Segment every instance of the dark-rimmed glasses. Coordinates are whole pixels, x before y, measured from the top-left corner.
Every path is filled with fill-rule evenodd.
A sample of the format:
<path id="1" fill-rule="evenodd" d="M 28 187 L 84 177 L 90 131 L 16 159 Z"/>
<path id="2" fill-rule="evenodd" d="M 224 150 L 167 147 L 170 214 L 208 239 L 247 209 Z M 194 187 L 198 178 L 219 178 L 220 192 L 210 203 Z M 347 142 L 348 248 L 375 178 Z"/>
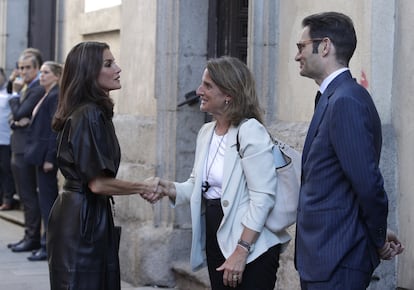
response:
<path id="1" fill-rule="evenodd" d="M 299 53 L 302 53 L 302 51 L 306 46 L 307 45 L 314 42 L 318 41 L 319 42 L 323 40 L 325 38 L 312 38 L 314 39 L 310 39 L 306 40 L 296 43 Z"/>

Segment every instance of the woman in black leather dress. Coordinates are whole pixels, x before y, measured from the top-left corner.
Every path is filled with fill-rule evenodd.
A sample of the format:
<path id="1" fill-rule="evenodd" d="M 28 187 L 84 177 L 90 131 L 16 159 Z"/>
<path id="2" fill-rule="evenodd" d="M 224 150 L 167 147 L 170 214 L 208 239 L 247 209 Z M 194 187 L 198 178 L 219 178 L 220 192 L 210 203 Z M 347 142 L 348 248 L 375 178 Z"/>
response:
<path id="1" fill-rule="evenodd" d="M 63 72 L 58 107 L 53 122 L 53 127 L 58 133 L 57 163 L 65 179 L 63 190 L 55 202 L 50 215 L 47 236 L 47 243 L 51 288 L 53 290 L 61 289 L 114 290 L 120 289 L 120 278 L 118 254 L 119 238 L 115 229 L 111 209 L 111 195 L 136 194 L 155 191 L 158 181 L 148 182 L 131 182 L 115 179 L 120 161 L 120 149 L 112 121 L 113 113 L 113 104 L 108 92 L 120 88 L 120 68 L 115 62 L 107 44 L 96 42 L 83 42 L 72 48 L 67 57 Z"/>

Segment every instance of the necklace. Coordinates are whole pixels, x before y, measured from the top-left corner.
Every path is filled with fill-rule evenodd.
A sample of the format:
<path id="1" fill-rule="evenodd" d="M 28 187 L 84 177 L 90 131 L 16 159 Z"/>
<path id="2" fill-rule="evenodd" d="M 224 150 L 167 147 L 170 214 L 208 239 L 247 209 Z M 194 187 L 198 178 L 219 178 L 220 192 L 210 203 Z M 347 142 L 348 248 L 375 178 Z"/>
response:
<path id="1" fill-rule="evenodd" d="M 209 190 L 210 186 L 209 182 L 208 181 L 210 173 L 212 166 L 213 165 L 217 155 L 222 143 L 224 138 L 226 134 L 224 134 L 221 138 L 216 150 L 216 151 L 210 164 L 209 166 L 208 163 L 210 151 L 209 149 L 206 162 L 206 179 L 202 184 L 202 192 L 205 193 Z M 210 143 L 210 147 L 211 145 L 213 140 L 213 136 Z"/>

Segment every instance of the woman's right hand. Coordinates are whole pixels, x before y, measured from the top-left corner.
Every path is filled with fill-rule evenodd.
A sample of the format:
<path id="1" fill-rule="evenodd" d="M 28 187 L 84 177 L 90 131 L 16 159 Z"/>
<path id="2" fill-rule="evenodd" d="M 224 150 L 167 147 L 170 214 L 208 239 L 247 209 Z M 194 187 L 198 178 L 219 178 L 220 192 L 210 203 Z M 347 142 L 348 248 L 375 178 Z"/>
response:
<path id="1" fill-rule="evenodd" d="M 24 80 L 19 77 L 18 77 L 13 81 L 12 90 L 15 93 L 19 93 L 22 89 L 24 85 Z"/>
<path id="2" fill-rule="evenodd" d="M 152 177 L 145 179 L 144 182 L 147 183 L 148 187 L 146 191 L 142 192 L 141 195 L 144 199 L 151 203 L 155 203 L 156 202 L 164 196 L 163 193 L 162 187 L 160 185 L 160 178 L 156 177 Z"/>
<path id="3" fill-rule="evenodd" d="M 223 284 L 230 287 L 235 288 L 238 284 L 242 283 L 242 278 L 244 270 L 246 265 L 247 259 L 249 252 L 236 245 L 235 251 L 229 257 L 221 266 L 216 269 L 216 271 L 223 272 Z"/>
<path id="4" fill-rule="evenodd" d="M 158 181 L 157 188 L 153 191 L 150 190 L 140 195 L 143 197 L 143 198 L 152 203 L 154 203 L 165 196 L 167 196 L 171 199 L 174 200 L 175 198 L 176 192 L 174 183 L 170 181 L 158 178 L 151 177 L 151 178 L 146 179 L 145 182 L 151 182 L 155 179 L 159 180 Z"/>

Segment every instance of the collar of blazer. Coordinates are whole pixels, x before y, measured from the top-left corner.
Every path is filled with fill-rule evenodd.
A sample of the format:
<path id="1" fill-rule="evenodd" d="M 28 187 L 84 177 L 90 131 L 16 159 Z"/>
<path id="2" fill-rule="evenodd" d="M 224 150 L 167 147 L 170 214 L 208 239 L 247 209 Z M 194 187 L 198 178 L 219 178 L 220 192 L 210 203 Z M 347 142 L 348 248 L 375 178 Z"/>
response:
<path id="1" fill-rule="evenodd" d="M 222 192 L 224 193 L 229 182 L 229 180 L 236 164 L 238 156 L 238 153 L 236 147 L 236 136 L 239 128 L 231 125 L 227 133 L 226 147 L 226 151 L 224 157 L 223 179 L 222 182 Z M 199 143 L 200 150 L 196 159 L 198 159 L 197 164 L 197 176 L 199 176 L 201 184 L 203 181 L 203 174 L 205 167 L 205 160 L 206 160 L 210 144 L 215 127 L 215 121 L 213 121 L 204 125 L 200 132 L 198 143 Z"/>

